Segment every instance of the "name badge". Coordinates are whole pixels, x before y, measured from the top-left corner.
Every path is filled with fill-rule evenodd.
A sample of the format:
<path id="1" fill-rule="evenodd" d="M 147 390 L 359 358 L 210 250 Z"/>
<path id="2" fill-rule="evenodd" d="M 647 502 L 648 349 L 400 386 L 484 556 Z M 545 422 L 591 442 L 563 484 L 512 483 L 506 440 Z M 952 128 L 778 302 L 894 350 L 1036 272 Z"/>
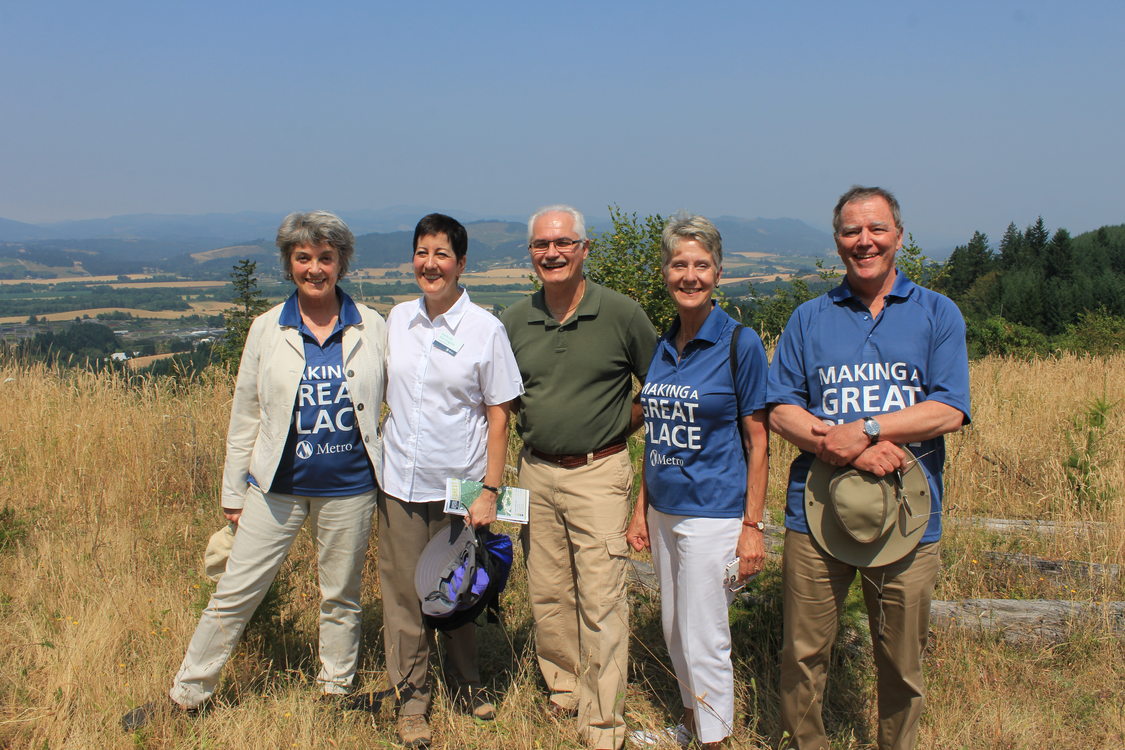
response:
<path id="1" fill-rule="evenodd" d="M 459 341 L 446 331 L 442 331 L 434 342 L 434 346 L 443 351 L 451 355 L 456 355 L 462 347 L 463 343 Z"/>

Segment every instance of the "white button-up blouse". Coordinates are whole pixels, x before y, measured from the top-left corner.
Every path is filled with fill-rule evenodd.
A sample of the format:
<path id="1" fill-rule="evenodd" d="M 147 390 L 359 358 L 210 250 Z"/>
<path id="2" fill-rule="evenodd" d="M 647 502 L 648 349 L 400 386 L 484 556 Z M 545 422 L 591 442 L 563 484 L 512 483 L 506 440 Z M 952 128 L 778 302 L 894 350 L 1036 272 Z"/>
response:
<path id="1" fill-rule="evenodd" d="M 523 394 L 523 382 L 505 331 L 498 318 L 472 303 L 464 289 L 457 301 L 447 312 L 430 321 L 423 298 L 395 305 L 387 318 L 388 340 L 387 404 L 390 410 L 384 425 L 383 491 L 406 502 L 427 502 L 444 500 L 446 478 L 482 481 L 486 467 L 487 420 L 485 406 L 505 403 Z"/>

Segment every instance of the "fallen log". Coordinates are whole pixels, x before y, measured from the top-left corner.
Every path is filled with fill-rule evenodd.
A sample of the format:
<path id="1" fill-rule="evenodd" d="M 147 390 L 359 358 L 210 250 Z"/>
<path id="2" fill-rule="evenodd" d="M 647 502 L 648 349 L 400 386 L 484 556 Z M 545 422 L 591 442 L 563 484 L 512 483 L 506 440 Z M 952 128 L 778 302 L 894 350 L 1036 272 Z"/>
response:
<path id="1" fill-rule="evenodd" d="M 1103 522 L 1083 521 L 1063 522 L 1044 520 L 1010 519 L 996 518 L 944 516 L 943 524 L 950 527 L 975 528 L 1005 534 L 1017 534 L 1034 533 L 1048 535 L 1055 535 L 1063 533 L 1074 534 L 1105 531 L 1107 524 Z"/>
<path id="2" fill-rule="evenodd" d="M 1120 577 L 1120 566 L 1116 564 L 1103 564 L 1069 560 L 1057 560 L 1016 553 L 1006 553 L 989 550 L 983 556 L 995 562 L 1027 568 L 1038 573 L 1085 579 L 1116 578 Z"/>
<path id="3" fill-rule="evenodd" d="M 1036 640 L 1059 642 L 1067 640 L 1076 629 L 1092 627 L 1104 629 L 1119 635 L 1125 634 L 1125 602 L 1098 603 L 1054 600 L 967 599 L 958 601 L 933 601 L 931 605 L 931 626 L 964 628 L 984 632 L 997 632 L 1009 644 L 1022 644 Z"/>

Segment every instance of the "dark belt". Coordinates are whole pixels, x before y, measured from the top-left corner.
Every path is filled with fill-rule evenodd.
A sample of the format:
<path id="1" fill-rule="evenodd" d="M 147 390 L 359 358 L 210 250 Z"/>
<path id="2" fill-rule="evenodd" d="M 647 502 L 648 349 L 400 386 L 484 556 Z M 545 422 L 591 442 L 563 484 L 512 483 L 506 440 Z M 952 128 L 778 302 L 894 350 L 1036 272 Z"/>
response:
<path id="1" fill-rule="evenodd" d="M 564 454 L 551 454 L 529 447 L 530 454 L 540 459 L 557 465 L 563 468 L 575 468 L 585 466 L 595 461 L 623 451 L 627 446 L 626 440 L 620 440 L 589 453 L 568 455 Z"/>

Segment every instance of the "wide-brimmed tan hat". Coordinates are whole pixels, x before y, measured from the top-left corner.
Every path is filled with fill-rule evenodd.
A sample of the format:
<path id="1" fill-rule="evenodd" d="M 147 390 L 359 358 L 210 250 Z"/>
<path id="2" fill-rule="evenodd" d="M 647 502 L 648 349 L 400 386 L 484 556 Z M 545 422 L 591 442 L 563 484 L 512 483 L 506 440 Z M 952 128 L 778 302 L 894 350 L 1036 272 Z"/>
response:
<path id="1" fill-rule="evenodd" d="M 850 467 L 839 468 L 817 459 L 810 468 L 805 488 L 805 508 L 809 528 L 816 542 L 833 557 L 856 567 L 876 567 L 899 561 L 917 546 L 927 526 L 931 511 L 931 494 L 925 473 L 911 452 L 904 447 L 906 468 L 882 477 Z"/>
<path id="2" fill-rule="evenodd" d="M 224 573 L 234 540 L 234 525 L 229 523 L 211 536 L 204 555 L 205 573 L 208 578 L 217 583 Z"/>

